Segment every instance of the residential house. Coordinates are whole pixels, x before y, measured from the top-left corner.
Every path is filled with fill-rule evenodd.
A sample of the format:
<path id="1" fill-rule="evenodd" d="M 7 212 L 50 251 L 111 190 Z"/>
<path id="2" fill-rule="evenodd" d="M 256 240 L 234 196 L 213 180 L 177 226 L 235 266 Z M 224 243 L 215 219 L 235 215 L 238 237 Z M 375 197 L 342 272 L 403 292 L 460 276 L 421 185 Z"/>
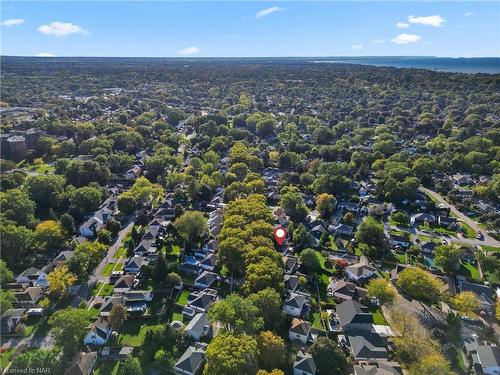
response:
<path id="1" fill-rule="evenodd" d="M 0 324 L 0 332 L 2 335 L 14 333 L 17 326 L 21 320 L 26 310 L 22 308 L 20 309 L 8 309 L 1 315 Z"/>
<path id="2" fill-rule="evenodd" d="M 342 302 L 353 299 L 359 301 L 365 298 L 367 294 L 367 289 L 360 287 L 355 284 L 347 281 L 343 280 L 337 280 L 330 282 L 327 288 L 327 292 L 338 302 Z"/>
<path id="3" fill-rule="evenodd" d="M 491 345 L 482 344 L 478 342 L 477 338 L 467 342 L 467 339 L 465 342 L 464 349 L 467 355 L 471 358 L 473 365 L 476 374 L 492 375 L 496 375 L 500 374 L 500 347 Z"/>
<path id="4" fill-rule="evenodd" d="M 183 316 L 185 316 L 188 320 L 194 317 L 196 313 L 202 313 L 206 312 L 213 302 L 217 301 L 217 291 L 212 289 L 207 289 L 200 291 L 196 291 L 190 294 L 187 299 L 187 302 L 182 311 Z"/>
<path id="5" fill-rule="evenodd" d="M 292 275 L 286 274 L 284 276 L 285 289 L 290 293 L 295 291 L 299 285 L 299 279 L 296 275 Z"/>
<path id="6" fill-rule="evenodd" d="M 286 225 L 288 221 L 288 217 L 285 212 L 281 207 L 277 207 L 273 210 L 273 214 L 275 221 L 275 223 L 279 224 L 282 226 L 286 226 Z"/>
<path id="7" fill-rule="evenodd" d="M 114 305 L 115 305 L 119 304 L 124 305 L 123 297 L 119 296 L 110 296 L 112 297 L 107 297 L 102 304 L 100 308 L 100 316 L 105 317 L 109 317 L 109 315 Z"/>
<path id="8" fill-rule="evenodd" d="M 336 313 L 341 327 L 344 332 L 353 330 L 362 331 L 371 331 L 373 323 L 373 315 L 369 311 L 367 307 L 354 300 L 350 299 L 345 301 L 341 303 L 336 306 Z"/>
<path id="9" fill-rule="evenodd" d="M 201 338 L 209 334 L 211 326 L 206 313 L 197 313 L 191 320 L 184 329 L 184 333 L 189 337 L 195 341 L 200 341 Z"/>
<path id="10" fill-rule="evenodd" d="M 112 332 L 112 329 L 107 319 L 103 318 L 104 317 L 99 317 L 91 326 L 90 330 L 87 334 L 84 339 L 84 343 L 87 345 L 95 345 L 102 346 L 106 344 L 110 337 Z"/>
<path id="11" fill-rule="evenodd" d="M 89 375 L 93 370 L 98 358 L 98 353 L 94 352 L 86 353 L 82 352 L 75 355 L 69 367 L 65 372 L 64 375 Z"/>
<path id="12" fill-rule="evenodd" d="M 410 245 L 410 241 L 409 237 L 407 237 L 399 235 L 391 234 L 390 237 L 390 242 L 393 247 L 395 247 L 408 248 Z"/>
<path id="13" fill-rule="evenodd" d="M 305 345 L 310 340 L 311 336 L 310 336 L 312 325 L 311 323 L 305 320 L 300 319 L 296 318 L 293 318 L 291 325 L 289 329 L 289 341 L 298 341 Z"/>
<path id="14" fill-rule="evenodd" d="M 313 357 L 308 353 L 302 352 L 304 351 L 299 351 L 296 356 L 296 359 L 293 366 L 293 375 L 316 375 L 316 366 Z"/>
<path id="15" fill-rule="evenodd" d="M 34 267 L 29 267 L 21 273 L 15 278 L 16 283 L 21 285 L 26 284 L 43 288 L 47 288 L 48 284 L 47 273 L 43 271 L 48 271 L 48 268 L 44 267 L 43 269 L 39 269 Z M 50 271 L 53 269 L 50 267 Z"/>
<path id="16" fill-rule="evenodd" d="M 206 288 L 210 288 L 218 279 L 218 275 L 215 273 L 207 271 L 203 271 L 195 280 L 194 283 L 195 287 L 204 289 Z"/>
<path id="17" fill-rule="evenodd" d="M 396 362 L 384 361 L 375 361 L 370 363 L 364 362 L 360 362 L 353 367 L 354 375 L 404 375 L 400 365 Z"/>
<path id="18" fill-rule="evenodd" d="M 188 348 L 174 365 L 174 370 L 176 374 L 183 375 L 195 375 L 200 374 L 205 362 L 205 346 L 199 343 L 189 347 Z"/>
<path id="19" fill-rule="evenodd" d="M 54 268 L 63 264 L 69 260 L 74 254 L 74 252 L 72 251 L 61 251 L 52 262 L 52 264 Z"/>
<path id="20" fill-rule="evenodd" d="M 199 263 L 201 268 L 207 271 L 214 271 L 216 267 L 216 255 L 212 253 L 210 253 L 204 257 Z"/>
<path id="21" fill-rule="evenodd" d="M 297 260 L 294 256 L 290 256 L 288 255 L 282 257 L 283 264 L 285 273 L 288 274 L 294 274 L 297 268 Z"/>
<path id="22" fill-rule="evenodd" d="M 305 315 L 309 309 L 310 305 L 310 295 L 305 293 L 297 293 L 293 292 L 285 301 L 283 307 L 283 311 L 287 314 L 291 316 L 297 317 L 301 315 Z"/>
<path id="23" fill-rule="evenodd" d="M 376 275 L 376 269 L 368 263 L 368 262 L 364 257 L 360 262 L 349 266 L 344 269 L 344 273 L 348 279 L 357 283 L 363 283 L 371 278 Z"/>
<path id="24" fill-rule="evenodd" d="M 368 361 L 384 359 L 388 359 L 390 355 L 387 348 L 387 338 L 374 333 L 366 332 L 357 332 L 352 335 L 348 335 L 347 337 L 349 344 L 351 353 L 354 359 L 359 361 L 361 360 Z"/>
<path id="25" fill-rule="evenodd" d="M 439 226 L 447 228 L 452 227 L 452 228 L 457 226 L 457 219 L 453 217 L 449 216 L 438 216 L 438 217 L 437 221 Z"/>
<path id="26" fill-rule="evenodd" d="M 433 257 L 435 254 L 435 249 L 437 245 L 435 242 L 431 241 L 424 242 L 426 243 L 421 244 L 420 249 L 423 255 L 429 256 Z"/>
<path id="27" fill-rule="evenodd" d="M 147 308 L 147 302 L 152 301 L 153 297 L 153 292 L 149 290 L 131 290 L 123 293 L 123 301 L 126 308 L 129 313 L 137 313 L 144 314 Z"/>
<path id="28" fill-rule="evenodd" d="M 354 228 L 353 226 L 341 223 L 338 224 L 331 227 L 334 234 L 351 238 L 354 230 Z"/>
<path id="29" fill-rule="evenodd" d="M 43 289 L 40 287 L 29 287 L 24 290 L 25 291 L 13 292 L 15 299 L 14 304 L 19 307 L 31 307 L 37 304 L 38 301 L 42 298 L 43 294 Z"/>
<path id="30" fill-rule="evenodd" d="M 468 186 L 473 185 L 476 183 L 475 182 L 471 176 L 470 174 L 454 174 L 452 178 L 453 183 L 460 186 Z"/>
<path id="31" fill-rule="evenodd" d="M 141 167 L 138 165 L 134 165 L 133 167 L 126 172 L 125 171 L 124 177 L 127 178 L 134 180 L 136 180 L 140 175 L 142 171 Z"/>
<path id="32" fill-rule="evenodd" d="M 114 294 L 124 293 L 130 290 L 135 286 L 136 282 L 136 276 L 133 274 L 127 274 L 122 276 L 118 279 L 114 285 L 113 290 Z"/>
<path id="33" fill-rule="evenodd" d="M 417 225 L 426 224 L 426 223 L 430 225 L 435 223 L 436 219 L 434 215 L 427 213 L 417 213 L 419 214 L 412 215 L 410 219 L 411 226 L 412 225 Z"/>
<path id="34" fill-rule="evenodd" d="M 148 262 L 146 258 L 142 256 L 135 256 L 130 258 L 127 262 L 124 267 L 124 271 L 130 273 L 139 273 L 142 266 L 148 264 Z"/>

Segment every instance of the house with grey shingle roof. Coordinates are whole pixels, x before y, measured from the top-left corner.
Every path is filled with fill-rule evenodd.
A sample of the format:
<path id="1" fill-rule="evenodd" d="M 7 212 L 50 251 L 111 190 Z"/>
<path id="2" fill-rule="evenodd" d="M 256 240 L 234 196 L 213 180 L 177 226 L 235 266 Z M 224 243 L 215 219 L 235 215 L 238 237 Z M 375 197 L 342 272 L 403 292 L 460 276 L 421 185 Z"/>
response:
<path id="1" fill-rule="evenodd" d="M 316 374 L 316 366 L 314 360 L 310 354 L 300 351 L 297 354 L 296 359 L 293 366 L 294 370 L 294 375 L 312 375 Z"/>
<path id="2" fill-rule="evenodd" d="M 340 325 L 345 332 L 349 331 L 349 330 L 370 331 L 372 327 L 373 323 L 373 315 L 369 311 L 367 307 L 351 299 L 336 305 L 336 313 L 340 323 Z"/>
<path id="3" fill-rule="evenodd" d="M 352 355 L 355 360 L 367 360 L 388 359 L 390 355 L 387 349 L 387 338 L 381 336 L 376 333 L 359 332 L 352 335 L 347 336 Z"/>
<path id="4" fill-rule="evenodd" d="M 174 365 L 174 370 L 177 374 L 184 375 L 195 375 L 201 373 L 201 371 L 205 362 L 205 348 L 201 345 L 197 345 L 188 347 L 188 348 Z"/>

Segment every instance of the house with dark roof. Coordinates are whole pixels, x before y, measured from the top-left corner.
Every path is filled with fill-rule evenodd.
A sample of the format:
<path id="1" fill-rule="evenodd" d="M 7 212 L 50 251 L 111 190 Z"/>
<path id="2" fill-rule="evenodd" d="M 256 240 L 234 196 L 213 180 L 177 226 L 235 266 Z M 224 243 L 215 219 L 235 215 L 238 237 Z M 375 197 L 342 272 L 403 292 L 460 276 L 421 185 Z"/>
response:
<path id="1" fill-rule="evenodd" d="M 346 281 L 342 279 L 333 281 L 328 285 L 327 290 L 328 294 L 334 298 L 338 302 L 343 302 L 347 300 L 353 299 L 359 301 L 365 298 L 367 294 L 367 289 L 361 287 L 351 282 Z"/>
<path id="2" fill-rule="evenodd" d="M 286 299 L 283 306 L 283 311 L 288 315 L 296 317 L 303 315 L 306 315 L 309 310 L 310 304 L 310 295 L 306 293 L 298 293 L 292 292 Z"/>
<path id="3" fill-rule="evenodd" d="M 83 340 L 86 345 L 96 345 L 101 346 L 106 344 L 112 333 L 112 329 L 107 319 L 103 318 L 104 317 L 99 317 L 91 326 L 89 331 Z"/>
<path id="4" fill-rule="evenodd" d="M 214 303 L 217 299 L 217 291 L 212 289 L 206 289 L 201 291 L 196 291 L 190 294 L 187 299 L 187 302 L 182 311 L 183 316 L 189 319 L 193 318 L 196 313 L 202 313 L 206 312 L 213 302 Z"/>
<path id="5" fill-rule="evenodd" d="M 4 312 L 1 316 L 0 321 L 0 333 L 5 335 L 6 334 L 10 334 L 14 333 L 17 326 L 20 322 L 25 312 L 24 308 L 20 309 L 9 309 Z"/>
<path id="6" fill-rule="evenodd" d="M 194 283 L 195 287 L 204 289 L 206 288 L 210 288 L 218 279 L 218 275 L 215 273 L 207 271 L 203 271 L 195 280 Z"/>
<path id="7" fill-rule="evenodd" d="M 26 284 L 39 287 L 46 288 L 48 287 L 48 283 L 47 274 L 52 270 L 51 266 L 49 271 L 49 269 L 45 267 L 43 269 L 39 269 L 35 267 L 29 267 L 19 274 L 15 279 L 17 284 Z"/>
<path id="8" fill-rule="evenodd" d="M 64 375 L 89 375 L 93 370 L 98 358 L 98 353 L 94 352 L 86 353 L 82 352 L 76 354 L 73 359 L 69 367 L 65 372 Z"/>
<path id="9" fill-rule="evenodd" d="M 367 281 L 371 278 L 376 275 L 376 269 L 368 263 L 368 261 L 363 258 L 360 262 L 349 266 L 344 269 L 344 273 L 348 279 L 357 283 L 363 283 Z"/>
<path id="10" fill-rule="evenodd" d="M 310 354 L 302 351 L 299 351 L 296 356 L 296 359 L 293 366 L 293 375 L 312 375 L 316 374 L 316 366 L 314 360 Z"/>
<path id="11" fill-rule="evenodd" d="M 371 331 L 373 323 L 373 315 L 369 311 L 367 307 L 351 299 L 336 305 L 336 314 L 339 320 L 340 325 L 343 331 L 346 332 L 351 330 L 366 331 Z"/>
<path id="12" fill-rule="evenodd" d="M 61 251 L 54 259 L 52 262 L 52 264 L 54 268 L 65 263 L 66 262 L 74 255 L 74 252 L 72 251 Z"/>
<path id="13" fill-rule="evenodd" d="M 130 258 L 127 262 L 124 267 L 124 271 L 130 273 L 139 273 L 142 266 L 148 264 L 148 262 L 146 258 L 142 256 L 135 256 Z"/>
<path id="14" fill-rule="evenodd" d="M 435 254 L 435 249 L 437 245 L 435 242 L 431 241 L 424 242 L 426 243 L 421 244 L 420 249 L 422 253 L 423 254 L 429 256 L 434 256 Z"/>
<path id="15" fill-rule="evenodd" d="M 311 337 L 310 333 L 311 333 L 312 324 L 308 321 L 296 318 L 293 318 L 289 330 L 289 341 L 298 341 L 305 345 L 309 340 L 310 342 Z"/>
<path id="16" fill-rule="evenodd" d="M 299 278 L 295 275 L 284 274 L 284 279 L 285 289 L 289 292 L 294 292 L 297 288 L 299 285 Z"/>
<path id="17" fill-rule="evenodd" d="M 296 257 L 288 255 L 282 257 L 283 264 L 285 273 L 287 274 L 291 274 L 295 272 L 297 268 L 297 261 Z"/>
<path id="18" fill-rule="evenodd" d="M 356 365 L 353 365 L 354 375 L 404 375 L 400 365 L 396 362 L 386 361 L 375 361 L 370 363 L 364 362 L 360 362 Z"/>
<path id="19" fill-rule="evenodd" d="M 174 370 L 176 374 L 183 375 L 195 375 L 200 374 L 202 369 L 205 362 L 205 350 L 204 346 L 195 344 L 195 346 L 190 346 L 188 348 L 174 365 Z"/>
<path id="20" fill-rule="evenodd" d="M 216 255 L 212 253 L 210 253 L 204 257 L 200 262 L 199 264 L 201 268 L 207 271 L 214 271 L 216 267 Z"/>
<path id="21" fill-rule="evenodd" d="M 353 226 L 341 223 L 340 223 L 332 227 L 334 233 L 338 235 L 349 237 L 351 237 L 353 233 L 354 229 L 354 227 Z"/>
<path id="22" fill-rule="evenodd" d="M 476 374 L 495 375 L 500 374 L 500 347 L 491 345 L 481 344 L 476 338 L 469 341 L 470 342 L 465 341 L 464 349 L 467 355 L 471 358 Z"/>
<path id="23" fill-rule="evenodd" d="M 118 279 L 114 285 L 113 290 L 114 293 L 123 293 L 128 291 L 133 288 L 134 284 L 135 286 L 136 275 L 132 274 L 125 274 L 127 275 L 123 275 Z"/>
<path id="24" fill-rule="evenodd" d="M 363 360 L 368 361 L 373 360 L 388 359 L 390 355 L 387 348 L 387 338 L 379 335 L 377 333 L 363 332 L 357 332 L 347 336 L 351 353 L 355 360 Z"/>
<path id="25" fill-rule="evenodd" d="M 412 225 L 418 225 L 427 223 L 429 224 L 433 224 L 436 222 L 436 218 L 433 214 L 425 213 L 417 213 L 419 214 L 412 215 L 410 219 L 411 226 Z"/>
<path id="26" fill-rule="evenodd" d="M 100 313 L 99 311 L 100 316 L 104 317 L 108 317 L 114 305 L 115 305 L 119 304 L 124 305 L 123 297 L 119 296 L 110 296 L 112 297 L 107 297 L 102 304 L 100 308 Z"/>

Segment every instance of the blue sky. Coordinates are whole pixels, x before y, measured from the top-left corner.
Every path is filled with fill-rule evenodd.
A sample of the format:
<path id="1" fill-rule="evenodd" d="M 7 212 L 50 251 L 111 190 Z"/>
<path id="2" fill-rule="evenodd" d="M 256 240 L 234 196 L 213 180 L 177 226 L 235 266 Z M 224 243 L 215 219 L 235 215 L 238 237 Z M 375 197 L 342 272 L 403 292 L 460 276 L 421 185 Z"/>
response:
<path id="1" fill-rule="evenodd" d="M 110 56 L 204 56 L 326 56 L 427 55 L 459 57 L 500 56 L 500 2 L 403 1 L 381 2 L 370 1 L 316 2 L 151 2 L 115 1 L 111 2 L 43 1 L 30 2 L 14 1 L 1 1 L 1 55 Z"/>

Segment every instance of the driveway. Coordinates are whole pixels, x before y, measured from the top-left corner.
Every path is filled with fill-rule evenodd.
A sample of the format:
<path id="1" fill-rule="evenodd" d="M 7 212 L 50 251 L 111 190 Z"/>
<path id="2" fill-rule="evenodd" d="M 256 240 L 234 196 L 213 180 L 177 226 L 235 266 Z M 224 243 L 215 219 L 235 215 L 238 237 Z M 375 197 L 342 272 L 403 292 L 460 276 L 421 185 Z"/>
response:
<path id="1" fill-rule="evenodd" d="M 460 220 L 467 224 L 477 232 L 481 232 L 484 236 L 484 240 L 480 241 L 478 240 L 464 239 L 460 239 L 461 242 L 465 242 L 474 241 L 476 245 L 486 245 L 496 247 L 500 247 L 500 242 L 495 239 L 486 233 L 485 229 L 479 226 L 479 224 L 461 212 L 453 205 L 447 202 L 442 195 L 436 192 L 431 190 L 424 187 L 418 188 L 423 192 L 430 196 L 437 201 L 445 206 L 450 208 L 452 213 Z"/>

